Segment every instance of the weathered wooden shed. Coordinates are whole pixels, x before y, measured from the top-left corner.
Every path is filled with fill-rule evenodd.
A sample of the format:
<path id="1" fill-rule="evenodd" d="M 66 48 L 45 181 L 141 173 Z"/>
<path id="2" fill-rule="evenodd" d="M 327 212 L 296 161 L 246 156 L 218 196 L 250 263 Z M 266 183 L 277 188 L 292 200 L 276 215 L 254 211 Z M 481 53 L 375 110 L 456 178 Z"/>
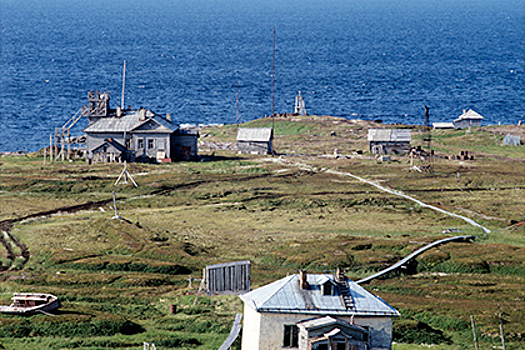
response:
<path id="1" fill-rule="evenodd" d="M 237 135 L 236 144 L 237 149 L 240 153 L 253 154 L 273 154 L 273 128 L 239 128 Z"/>
<path id="2" fill-rule="evenodd" d="M 411 133 L 411 129 L 368 129 L 368 137 L 370 152 L 374 154 L 402 154 L 410 152 Z"/>
<path id="3" fill-rule="evenodd" d="M 250 261 L 247 260 L 243 261 L 239 261 L 212 265 L 208 265 L 204 270 L 204 279 L 206 292 L 209 294 L 238 294 L 249 291 L 251 287 L 250 276 L 251 265 Z"/>
<path id="4" fill-rule="evenodd" d="M 463 110 L 463 114 L 458 117 L 458 118 L 454 120 L 454 125 L 456 129 L 462 129 L 470 127 L 477 127 L 481 126 L 481 122 L 484 118 L 479 114 L 471 109 L 467 110 L 469 111 Z"/>

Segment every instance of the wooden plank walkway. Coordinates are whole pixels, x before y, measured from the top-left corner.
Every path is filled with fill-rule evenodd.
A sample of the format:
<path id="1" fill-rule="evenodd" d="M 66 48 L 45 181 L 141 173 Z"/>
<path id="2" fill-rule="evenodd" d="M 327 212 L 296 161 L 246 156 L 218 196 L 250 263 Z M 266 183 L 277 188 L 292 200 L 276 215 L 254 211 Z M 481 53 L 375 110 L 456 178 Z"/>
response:
<path id="1" fill-rule="evenodd" d="M 421 248 L 412 253 L 397 263 L 375 274 L 360 280 L 355 283 L 361 284 L 366 283 L 381 276 L 385 275 L 398 269 L 407 264 L 411 260 L 428 250 L 437 246 L 451 242 L 456 241 L 469 241 L 474 240 L 477 236 L 459 236 L 451 237 L 436 241 Z"/>
<path id="2" fill-rule="evenodd" d="M 236 314 L 234 322 L 230 333 L 228 337 L 224 342 L 219 349 L 220 350 L 228 350 L 233 344 L 239 335 L 240 334 L 241 326 L 241 322 L 243 314 L 239 313 L 240 314 Z"/>

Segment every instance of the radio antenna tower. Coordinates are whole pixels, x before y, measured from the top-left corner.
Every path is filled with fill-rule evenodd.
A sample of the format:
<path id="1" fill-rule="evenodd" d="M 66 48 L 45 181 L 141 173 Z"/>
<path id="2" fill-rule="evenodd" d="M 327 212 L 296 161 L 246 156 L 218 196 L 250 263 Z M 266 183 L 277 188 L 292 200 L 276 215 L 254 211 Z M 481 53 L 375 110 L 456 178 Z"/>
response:
<path id="1" fill-rule="evenodd" d="M 125 84 L 126 66 L 126 62 L 124 59 L 123 70 L 122 87 L 121 107 L 124 111 L 125 109 Z"/>
<path id="2" fill-rule="evenodd" d="M 273 29 L 273 43 L 272 58 L 271 79 L 271 106 L 272 124 L 272 128 L 273 126 L 273 118 L 275 114 L 274 105 L 275 84 L 275 26 Z"/>

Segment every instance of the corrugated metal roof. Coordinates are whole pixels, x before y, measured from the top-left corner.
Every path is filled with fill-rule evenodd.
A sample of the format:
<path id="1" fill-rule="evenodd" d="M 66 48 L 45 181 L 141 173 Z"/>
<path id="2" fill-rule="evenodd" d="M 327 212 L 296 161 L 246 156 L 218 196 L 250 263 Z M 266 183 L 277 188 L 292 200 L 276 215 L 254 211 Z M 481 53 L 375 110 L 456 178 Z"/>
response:
<path id="1" fill-rule="evenodd" d="M 239 128 L 237 136 L 237 141 L 250 141 L 267 142 L 271 140 L 273 135 L 273 128 Z"/>
<path id="2" fill-rule="evenodd" d="M 434 129 L 453 129 L 455 128 L 454 123 L 450 122 L 436 122 L 432 124 Z"/>
<path id="3" fill-rule="evenodd" d="M 463 114 L 458 117 L 455 121 L 458 121 L 466 119 L 480 119 L 478 120 L 485 119 L 481 115 L 471 109 L 467 110 L 469 111 L 464 111 Z"/>
<path id="4" fill-rule="evenodd" d="M 368 141 L 405 141 L 411 142 L 411 129 L 368 129 Z"/>
<path id="5" fill-rule="evenodd" d="M 118 133 L 128 132 L 136 129 L 147 122 L 152 119 L 159 124 L 172 131 L 178 130 L 178 125 L 170 122 L 149 110 L 146 110 L 146 120 L 140 120 L 140 110 L 135 110 L 133 111 L 123 111 L 123 115 L 118 118 L 115 116 L 101 118 L 83 130 L 84 132 L 89 133 L 105 132 Z"/>
<path id="6" fill-rule="evenodd" d="M 259 312 L 308 314 L 317 315 L 339 315 L 348 316 L 352 315 L 371 316 L 399 316 L 398 312 L 379 297 L 369 292 L 359 285 L 347 278 L 349 289 L 354 302 L 354 309 L 347 309 L 340 298 L 339 290 L 333 295 L 323 295 L 320 281 L 325 281 L 329 280 L 335 283 L 333 275 L 323 274 L 311 274 L 307 275 L 309 290 L 302 290 L 299 286 L 299 275 L 295 274 L 279 280 L 240 296 L 245 303 Z"/>

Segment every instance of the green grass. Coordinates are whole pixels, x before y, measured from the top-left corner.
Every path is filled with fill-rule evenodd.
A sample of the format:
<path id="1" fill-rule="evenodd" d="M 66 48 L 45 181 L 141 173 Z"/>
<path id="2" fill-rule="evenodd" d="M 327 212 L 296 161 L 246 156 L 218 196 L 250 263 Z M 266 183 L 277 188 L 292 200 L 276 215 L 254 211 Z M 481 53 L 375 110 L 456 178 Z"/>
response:
<path id="1" fill-rule="evenodd" d="M 11 233 L 29 249 L 29 259 L 22 258 L 22 249 L 12 246 L 16 257 L 11 261 L 0 245 L 2 267 L 11 268 L 2 272 L 0 299 L 5 305 L 14 291 L 35 291 L 55 293 L 63 300 L 62 313 L 52 319 L 42 315 L 23 318 L 2 318 L 4 336 L 0 342 L 5 348 L 50 349 L 137 349 L 144 341 L 156 343 L 157 348 L 217 349 L 228 334 L 234 315 L 242 310 L 241 302 L 236 296 L 220 297 L 196 296 L 198 281 L 188 288 L 188 278 L 201 278 L 203 267 L 209 264 L 248 259 L 252 262 L 252 287 L 260 286 L 304 268 L 310 272 L 333 272 L 337 266 L 345 267 L 350 278 L 359 279 L 393 264 L 426 243 L 448 236 L 443 230 L 455 227 L 460 235 L 478 235 L 476 243 L 456 243 L 436 248 L 420 256 L 413 275 L 394 274 L 387 279 L 377 280 L 366 286 L 404 314 L 393 326 L 403 344 L 395 344 L 393 349 L 423 349 L 419 342 L 437 342 L 433 349 L 451 350 L 472 347 L 468 324 L 470 315 L 475 315 L 484 348 L 498 344 L 494 309 L 499 303 L 506 315 L 509 350 L 524 347 L 525 227 L 515 225 L 523 220 L 525 163 L 503 158 L 509 156 L 524 159 L 518 152 L 498 145 L 503 129 L 438 132 L 434 144 L 437 150 L 454 154 L 463 149 L 478 153 L 486 158 L 470 162 L 436 159 L 432 176 L 411 171 L 407 158 L 397 156 L 391 163 L 379 163 L 363 156 L 335 159 L 315 155 L 332 154 L 337 147 L 343 155 L 366 149 L 366 129 L 378 124 L 312 116 L 274 119 L 277 151 L 304 153 L 306 157 L 263 158 L 219 151 L 211 161 L 162 164 L 128 164 L 128 168 L 140 186 L 113 185 L 123 165 L 115 164 L 89 166 L 84 162 L 59 162 L 43 167 L 41 156 L 1 157 L 0 220 L 36 216 L 15 223 Z M 411 195 L 423 201 L 474 219 L 493 230 L 487 235 L 463 221 L 429 210 L 346 177 L 327 174 L 323 168 L 353 173 Z M 235 139 L 236 126 L 226 125 L 201 131 L 210 140 L 229 142 Z M 37 213 L 95 201 L 103 203 L 70 213 L 64 209 L 53 215 L 41 216 Z M 117 204 L 122 220 L 113 220 L 112 191 L 117 193 Z M 245 126 L 270 126 L 271 118 L 249 122 Z M 293 162 L 308 164 L 314 171 L 297 165 Z M 175 305 L 177 313 L 169 314 L 170 305 Z"/>

